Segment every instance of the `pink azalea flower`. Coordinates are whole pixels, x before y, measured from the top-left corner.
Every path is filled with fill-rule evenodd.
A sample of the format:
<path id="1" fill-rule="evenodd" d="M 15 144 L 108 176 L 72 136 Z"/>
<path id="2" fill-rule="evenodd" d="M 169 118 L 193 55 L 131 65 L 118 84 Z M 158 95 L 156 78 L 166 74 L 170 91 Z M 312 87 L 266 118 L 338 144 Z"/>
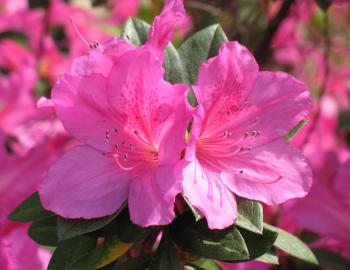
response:
<path id="1" fill-rule="evenodd" d="M 66 218 L 94 218 L 114 214 L 127 200 L 132 221 L 142 226 L 166 224 L 170 223 L 175 216 L 174 209 L 175 196 L 181 191 L 181 186 L 172 176 L 173 166 L 180 158 L 181 152 L 185 145 L 185 134 L 190 115 L 186 109 L 186 85 L 178 84 L 173 85 L 165 81 L 161 58 L 161 53 L 171 39 L 172 26 L 178 19 L 183 17 L 184 10 L 182 1 L 167 1 L 161 15 L 156 17 L 151 29 L 148 42 L 139 48 L 134 48 L 124 40 L 115 39 L 103 46 L 97 46 L 89 55 L 78 58 L 73 65 L 71 73 L 61 77 L 53 89 L 51 102 L 66 130 L 84 144 L 72 148 L 58 161 L 51 168 L 46 179 L 39 189 L 40 196 L 44 207 Z"/>
<path id="2" fill-rule="evenodd" d="M 209 227 L 219 229 L 224 228 L 234 223 L 237 216 L 236 202 L 235 195 L 264 202 L 268 204 L 279 204 L 292 198 L 305 196 L 309 190 L 312 182 L 312 174 L 302 154 L 282 138 L 297 123 L 307 115 L 310 109 L 310 101 L 309 94 L 304 84 L 281 72 L 258 72 L 258 66 L 250 52 L 245 48 L 236 42 L 227 42 L 222 45 L 218 56 L 210 59 L 201 66 L 197 84 L 193 88 L 199 103 L 195 113 L 185 159 L 179 167 L 179 176 L 182 182 L 183 194 L 193 205 L 203 213 L 207 220 Z"/>

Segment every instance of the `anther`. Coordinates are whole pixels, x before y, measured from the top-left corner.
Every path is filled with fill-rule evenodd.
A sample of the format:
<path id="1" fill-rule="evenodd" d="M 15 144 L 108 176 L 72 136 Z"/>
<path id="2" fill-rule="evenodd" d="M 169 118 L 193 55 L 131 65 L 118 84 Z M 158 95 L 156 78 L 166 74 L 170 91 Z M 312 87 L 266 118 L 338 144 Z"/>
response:
<path id="1" fill-rule="evenodd" d="M 115 128 L 114 131 L 116 133 L 119 131 L 118 128 Z"/>
<path id="2" fill-rule="evenodd" d="M 128 155 L 126 153 L 122 155 L 124 156 L 123 157 L 126 162 Z"/>
<path id="3" fill-rule="evenodd" d="M 110 134 L 107 130 L 105 133 L 105 139 L 108 140 L 110 139 Z"/>
<path id="4" fill-rule="evenodd" d="M 119 148 L 119 144 L 118 143 L 114 145 L 115 149 L 118 149 Z"/>

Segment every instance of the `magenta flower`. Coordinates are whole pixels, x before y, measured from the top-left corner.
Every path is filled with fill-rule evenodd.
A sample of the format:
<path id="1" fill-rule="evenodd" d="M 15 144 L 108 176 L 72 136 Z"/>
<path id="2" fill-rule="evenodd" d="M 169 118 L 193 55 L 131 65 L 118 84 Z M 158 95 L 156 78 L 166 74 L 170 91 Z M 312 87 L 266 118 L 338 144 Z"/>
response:
<path id="1" fill-rule="evenodd" d="M 142 226 L 166 224 L 170 223 L 175 215 L 173 208 L 175 197 L 181 190 L 181 184 L 172 177 L 174 164 L 180 159 L 181 151 L 186 147 L 185 133 L 191 115 L 186 108 L 186 85 L 178 84 L 173 85 L 165 81 L 160 52 L 164 49 L 171 39 L 172 25 L 183 16 L 184 9 L 181 1 L 168 1 L 161 15 L 156 18 L 151 30 L 148 43 L 138 48 L 134 48 L 124 40 L 115 39 L 104 46 L 98 46 L 88 55 L 77 59 L 73 65 L 71 73 L 63 76 L 59 79 L 52 92 L 52 103 L 66 130 L 84 144 L 72 148 L 50 169 L 46 179 L 39 190 L 40 196 L 44 207 L 66 218 L 94 218 L 114 214 L 127 200 L 132 221 Z"/>
<path id="2" fill-rule="evenodd" d="M 193 88 L 199 103 L 195 113 L 185 159 L 179 166 L 179 177 L 182 182 L 183 194 L 206 218 L 210 228 L 224 228 L 232 224 L 237 217 L 236 200 L 236 195 L 246 198 L 261 201 L 270 204 L 278 204 L 292 198 L 305 196 L 309 190 L 312 182 L 312 174 L 302 154 L 282 138 L 297 123 L 307 115 L 310 109 L 310 100 L 308 91 L 302 83 L 281 72 L 259 72 L 257 64 L 248 50 L 236 42 L 227 42 L 222 45 L 218 56 L 210 59 L 201 66 L 197 84 Z"/>

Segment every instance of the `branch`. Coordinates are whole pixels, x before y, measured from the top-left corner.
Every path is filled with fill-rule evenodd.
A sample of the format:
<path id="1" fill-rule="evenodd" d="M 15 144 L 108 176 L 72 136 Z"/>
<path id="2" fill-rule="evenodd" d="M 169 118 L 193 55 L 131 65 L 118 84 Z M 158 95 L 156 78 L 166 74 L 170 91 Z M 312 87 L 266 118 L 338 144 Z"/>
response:
<path id="1" fill-rule="evenodd" d="M 280 9 L 276 15 L 270 22 L 264 36 L 263 37 L 260 43 L 255 52 L 255 56 L 257 60 L 257 61 L 260 65 L 264 63 L 270 54 L 271 44 L 274 36 L 281 24 L 288 15 L 290 9 L 295 0 L 285 0 L 282 5 Z"/>

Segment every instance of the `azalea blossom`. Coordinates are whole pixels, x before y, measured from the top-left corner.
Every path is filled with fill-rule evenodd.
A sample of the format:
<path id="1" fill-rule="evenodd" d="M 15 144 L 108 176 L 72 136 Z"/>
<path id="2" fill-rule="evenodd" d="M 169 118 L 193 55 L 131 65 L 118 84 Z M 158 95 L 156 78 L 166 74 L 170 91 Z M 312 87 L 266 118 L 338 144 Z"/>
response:
<path id="1" fill-rule="evenodd" d="M 173 220 L 175 196 L 181 191 L 181 185 L 172 177 L 174 165 L 178 162 L 186 143 L 185 138 L 186 129 L 191 116 L 186 107 L 186 94 L 188 87 L 182 84 L 172 85 L 164 80 L 164 70 L 162 66 L 162 53 L 172 37 L 172 29 L 174 24 L 183 18 L 184 10 L 182 1 L 167 1 L 161 15 L 156 17 L 150 31 L 148 42 L 139 48 L 135 48 L 122 39 L 114 39 L 104 46 L 95 44 L 89 55 L 76 59 L 71 71 L 60 78 L 53 89 L 51 100 L 44 103 L 53 105 L 58 116 L 67 131 L 82 143 L 70 150 L 52 166 L 46 179 L 39 189 L 41 200 L 44 207 L 66 218 L 95 218 L 113 214 L 127 201 L 132 221 L 142 226 L 168 224 Z"/>
<path id="2" fill-rule="evenodd" d="M 310 112 L 310 100 L 308 91 L 303 83 L 282 72 L 259 72 L 258 66 L 250 52 L 237 42 L 227 42 L 222 44 L 218 56 L 210 59 L 202 65 L 199 72 L 197 84 L 193 88 L 199 104 L 195 111 L 185 158 L 178 167 L 178 176 L 182 184 L 183 194 L 193 206 L 197 208 L 206 218 L 210 228 L 224 228 L 234 223 L 237 216 L 236 195 L 249 199 L 261 201 L 270 204 L 279 204 L 292 198 L 305 196 L 309 190 L 312 182 L 312 173 L 302 154 L 285 140 L 283 136 Z"/>

